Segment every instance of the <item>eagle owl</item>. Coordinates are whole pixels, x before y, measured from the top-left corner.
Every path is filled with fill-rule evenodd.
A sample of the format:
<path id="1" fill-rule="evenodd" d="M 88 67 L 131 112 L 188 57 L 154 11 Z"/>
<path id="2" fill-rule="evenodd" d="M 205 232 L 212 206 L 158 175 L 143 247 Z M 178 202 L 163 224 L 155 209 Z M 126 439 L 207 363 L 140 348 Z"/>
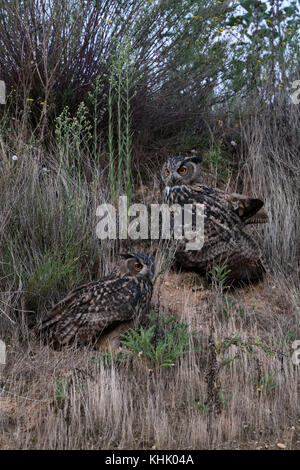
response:
<path id="1" fill-rule="evenodd" d="M 264 271 L 262 251 L 254 238 L 244 227 L 248 224 L 268 222 L 268 217 L 263 208 L 263 201 L 235 193 L 227 193 L 219 189 L 208 187 L 202 183 L 200 157 L 191 157 L 177 156 L 168 159 L 163 166 L 161 176 L 165 185 L 164 196 L 164 202 L 170 205 L 177 204 L 181 205 L 199 203 L 204 205 L 204 246 L 199 250 L 185 250 L 185 240 L 180 243 L 176 253 L 176 261 L 183 266 L 202 269 L 208 271 L 215 265 L 226 265 L 230 272 L 229 276 L 233 279 L 244 280 L 260 279 Z"/>
<path id="2" fill-rule="evenodd" d="M 71 342 L 86 342 L 94 339 L 98 341 L 101 336 L 114 328 L 119 327 L 121 323 L 130 325 L 139 322 L 147 311 L 149 307 L 153 289 L 152 281 L 154 273 L 154 263 L 153 258 L 143 253 L 120 254 L 123 259 L 121 264 L 113 270 L 111 274 L 100 279 L 76 288 L 57 304 L 52 309 L 43 321 L 38 330 L 48 332 L 55 345 L 65 345 Z"/>

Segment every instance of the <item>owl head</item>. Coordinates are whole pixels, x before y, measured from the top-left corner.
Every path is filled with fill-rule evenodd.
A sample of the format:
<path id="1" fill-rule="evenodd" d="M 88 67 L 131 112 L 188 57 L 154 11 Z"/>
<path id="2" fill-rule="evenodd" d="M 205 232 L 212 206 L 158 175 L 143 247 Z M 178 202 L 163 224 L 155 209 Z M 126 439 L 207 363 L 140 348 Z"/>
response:
<path id="1" fill-rule="evenodd" d="M 202 181 L 200 164 L 201 162 L 201 157 L 196 156 L 190 157 L 179 156 L 175 156 L 168 159 L 163 166 L 161 174 L 164 184 L 169 187 L 190 184 L 198 182 L 198 183 Z"/>
<path id="2" fill-rule="evenodd" d="M 155 268 L 154 261 L 152 257 L 140 252 L 135 252 L 133 253 L 125 253 L 120 255 L 124 260 L 120 268 L 120 274 L 123 276 L 134 276 L 147 278 L 151 281 L 154 275 Z"/>

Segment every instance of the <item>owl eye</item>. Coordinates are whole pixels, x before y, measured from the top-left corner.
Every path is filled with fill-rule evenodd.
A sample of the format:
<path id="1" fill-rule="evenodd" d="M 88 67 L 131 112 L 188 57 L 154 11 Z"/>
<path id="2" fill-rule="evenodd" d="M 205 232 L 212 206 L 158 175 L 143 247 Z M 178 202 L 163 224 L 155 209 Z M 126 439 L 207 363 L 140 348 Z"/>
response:
<path id="1" fill-rule="evenodd" d="M 178 173 L 182 175 L 186 173 L 187 169 L 185 167 L 181 167 L 178 171 Z"/>
<path id="2" fill-rule="evenodd" d="M 167 175 L 171 174 L 170 173 L 170 172 L 167 168 L 165 171 L 166 176 Z"/>
<path id="3" fill-rule="evenodd" d="M 143 265 L 139 263 L 136 263 L 135 265 L 135 269 L 138 271 L 140 271 L 143 267 Z"/>

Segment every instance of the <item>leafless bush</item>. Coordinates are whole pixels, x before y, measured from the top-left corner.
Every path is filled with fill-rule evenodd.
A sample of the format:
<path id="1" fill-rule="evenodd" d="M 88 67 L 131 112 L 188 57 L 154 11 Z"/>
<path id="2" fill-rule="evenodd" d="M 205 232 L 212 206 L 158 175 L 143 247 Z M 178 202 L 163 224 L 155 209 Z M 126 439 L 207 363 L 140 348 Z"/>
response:
<path id="1" fill-rule="evenodd" d="M 134 80 L 130 92 L 133 97 L 133 123 L 135 128 L 141 131 L 140 137 L 151 130 L 161 137 L 178 132 L 179 128 L 195 125 L 203 119 L 205 111 L 199 111 L 199 103 L 204 108 L 206 103 L 213 99 L 212 84 L 218 82 L 218 75 L 225 72 L 220 59 L 208 60 L 213 45 L 207 39 L 210 34 L 205 23 L 186 16 L 192 14 L 195 9 L 193 2 L 184 5 L 172 1 L 160 2 L 154 5 L 150 2 L 117 0 L 92 2 L 80 1 L 35 0 L 12 2 L 4 0 L 0 6 L 0 76 L 6 83 L 8 92 L 12 92 L 17 111 L 34 126 L 35 136 L 42 141 L 52 133 L 54 118 L 61 113 L 66 105 L 73 116 L 80 102 L 85 100 L 97 77 L 101 77 L 103 88 L 102 98 L 98 104 L 99 111 L 105 107 L 105 97 L 108 93 L 113 57 L 119 54 L 120 44 L 130 43 L 133 51 L 130 58 L 134 71 Z M 197 5 L 197 15 L 202 14 L 205 21 L 209 21 L 219 7 L 213 2 Z M 99 123 L 99 130 L 107 127 L 108 117 L 106 112 Z M 192 65 L 194 56 L 199 63 L 197 69 Z M 170 18 L 177 18 L 181 21 L 173 22 L 170 30 Z M 190 69 L 187 75 L 186 66 Z"/>
<path id="2" fill-rule="evenodd" d="M 253 192 L 264 200 L 266 209 L 270 216 L 270 222 L 264 226 L 261 231 L 264 241 L 264 248 L 269 260 L 275 271 L 294 275 L 295 280 L 299 279 L 299 263 L 300 255 L 299 248 L 300 226 L 299 217 L 300 213 L 299 192 L 300 171 L 299 154 L 299 145 L 297 125 L 297 106 L 293 104 L 286 105 L 278 103 L 273 109 L 274 115 L 271 108 L 261 115 L 257 114 L 248 120 L 246 119 L 242 134 L 245 151 L 243 161 L 244 188 L 245 192 Z"/>

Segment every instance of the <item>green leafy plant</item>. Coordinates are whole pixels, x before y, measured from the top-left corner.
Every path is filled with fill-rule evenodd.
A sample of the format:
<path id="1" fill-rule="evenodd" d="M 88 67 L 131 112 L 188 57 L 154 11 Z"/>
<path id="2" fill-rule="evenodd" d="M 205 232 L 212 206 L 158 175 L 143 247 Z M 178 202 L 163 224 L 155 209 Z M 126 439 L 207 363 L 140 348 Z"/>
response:
<path id="1" fill-rule="evenodd" d="M 208 401 L 196 401 L 190 400 L 191 404 L 195 406 L 199 411 L 202 416 L 206 415 L 209 412 L 210 404 Z M 230 399 L 233 397 L 233 394 L 224 395 L 220 390 L 218 394 L 218 398 L 220 405 L 221 409 L 225 408 Z"/>
<path id="2" fill-rule="evenodd" d="M 232 296 L 228 296 L 222 295 L 222 303 L 220 311 L 221 317 L 225 318 L 227 320 L 230 316 L 232 311 L 238 304 L 238 302 Z"/>
<path id="3" fill-rule="evenodd" d="M 224 395 L 220 390 L 219 394 L 219 398 L 222 408 L 225 408 L 230 399 L 233 397 L 233 394 Z"/>
<path id="4" fill-rule="evenodd" d="M 289 349 L 290 344 L 296 339 L 296 334 L 294 330 L 293 329 L 289 329 L 286 333 L 282 334 L 277 338 L 273 340 L 273 344 L 277 347 L 281 348 L 282 350 L 285 349 Z"/>
<path id="5" fill-rule="evenodd" d="M 232 362 L 239 357 L 240 357 L 240 353 L 247 353 L 252 354 L 256 353 L 258 348 L 262 349 L 266 354 L 270 355 L 274 355 L 275 351 L 268 345 L 258 337 L 254 338 L 244 339 L 236 333 L 234 336 L 228 337 L 222 340 L 220 338 L 216 346 L 216 353 L 221 366 L 225 366 Z M 238 349 L 238 353 L 230 357 L 226 357 L 225 354 L 233 345 Z"/>
<path id="6" fill-rule="evenodd" d="M 224 320 L 228 320 L 231 316 L 240 317 L 244 317 L 246 314 L 246 310 L 245 306 L 240 304 L 233 296 L 227 295 L 222 295 L 221 298 L 221 304 L 219 309 L 219 313 L 220 317 L 226 319 Z M 252 311 L 254 310 L 253 308 Z"/>
<path id="7" fill-rule="evenodd" d="M 74 117 L 71 117 L 68 106 L 66 106 L 60 115 L 56 119 L 56 126 L 55 130 L 56 140 L 59 152 L 60 165 L 80 177 L 80 172 L 82 165 L 82 151 L 89 152 L 89 144 L 92 139 L 92 126 L 89 119 L 89 114 L 87 106 L 82 102 L 81 102 Z M 76 168 L 76 174 L 74 171 Z"/>
<path id="8" fill-rule="evenodd" d="M 36 260 L 36 267 L 34 272 L 28 276 L 25 282 L 25 290 L 33 292 L 37 295 L 42 295 L 48 292 L 52 288 L 61 282 L 70 283 L 76 279 L 77 279 L 77 270 L 79 257 L 75 255 L 73 250 L 69 250 L 67 246 L 65 251 L 46 252 L 40 260 Z"/>
<path id="9" fill-rule="evenodd" d="M 145 361 L 148 367 L 171 367 L 175 365 L 175 361 L 187 354 L 190 350 L 190 337 L 198 333 L 195 331 L 189 331 L 188 325 L 179 321 L 176 317 L 167 318 L 154 312 L 148 316 L 149 322 L 148 328 L 141 327 L 137 330 L 132 329 L 122 336 L 121 343 L 135 353 L 140 361 Z"/>
<path id="10" fill-rule="evenodd" d="M 277 385 L 276 380 L 276 374 L 271 374 L 265 373 L 257 385 L 257 389 L 259 392 L 263 392 L 267 394 L 269 394 L 275 389 Z"/>
<path id="11" fill-rule="evenodd" d="M 227 265 L 221 265 L 223 266 L 215 265 L 209 272 L 209 274 L 213 283 L 214 284 L 219 288 L 220 288 L 221 292 L 229 287 L 225 285 L 228 279 L 230 271 L 232 270 L 228 269 L 227 270 Z"/>
<path id="12" fill-rule="evenodd" d="M 208 411 L 209 407 L 209 403 L 206 403 L 202 401 L 198 401 L 190 400 L 191 404 L 197 408 L 202 416 L 204 416 Z"/>
<path id="13" fill-rule="evenodd" d="M 63 400 L 66 398 L 67 380 L 65 377 L 60 378 L 62 379 L 57 379 L 56 381 L 55 398 L 58 400 Z"/>
<path id="14" fill-rule="evenodd" d="M 217 147 L 209 152 L 203 156 L 203 161 L 208 163 L 212 170 L 213 171 L 215 180 L 218 181 L 219 179 L 223 180 L 227 177 L 229 172 L 228 165 L 227 161 L 222 156 L 220 147 Z"/>

